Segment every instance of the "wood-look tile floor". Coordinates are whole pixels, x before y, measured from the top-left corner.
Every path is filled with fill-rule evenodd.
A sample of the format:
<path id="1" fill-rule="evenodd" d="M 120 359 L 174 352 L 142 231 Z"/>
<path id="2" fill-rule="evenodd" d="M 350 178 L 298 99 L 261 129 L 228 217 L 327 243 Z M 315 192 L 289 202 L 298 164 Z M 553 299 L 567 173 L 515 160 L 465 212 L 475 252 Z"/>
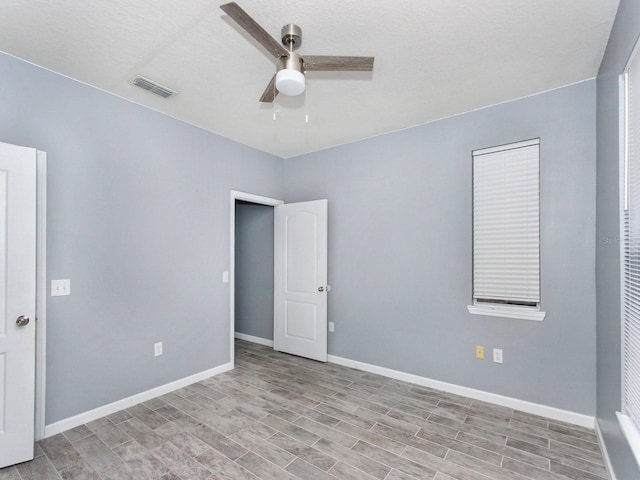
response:
<path id="1" fill-rule="evenodd" d="M 424 479 L 447 480 L 595 480 L 607 477 L 594 431 L 494 405 L 331 364 L 324 364 L 276 352 L 263 346 L 236 341 L 236 369 L 40 441 L 33 461 L 0 470 L 0 480 L 94 479 L 99 480 L 145 479 L 176 480 L 252 479 L 273 480 L 397 480 Z"/>

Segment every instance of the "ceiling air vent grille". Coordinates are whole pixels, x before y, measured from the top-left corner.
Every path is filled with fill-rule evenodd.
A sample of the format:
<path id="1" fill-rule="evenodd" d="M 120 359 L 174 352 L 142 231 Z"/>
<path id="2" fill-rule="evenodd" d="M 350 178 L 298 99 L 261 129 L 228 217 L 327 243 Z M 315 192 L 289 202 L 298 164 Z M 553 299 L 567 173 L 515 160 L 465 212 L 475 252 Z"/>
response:
<path id="1" fill-rule="evenodd" d="M 151 92 L 160 96 L 164 98 L 168 98 L 178 93 L 178 92 L 165 86 L 159 84 L 140 75 L 137 75 L 132 82 L 133 84 Z"/>

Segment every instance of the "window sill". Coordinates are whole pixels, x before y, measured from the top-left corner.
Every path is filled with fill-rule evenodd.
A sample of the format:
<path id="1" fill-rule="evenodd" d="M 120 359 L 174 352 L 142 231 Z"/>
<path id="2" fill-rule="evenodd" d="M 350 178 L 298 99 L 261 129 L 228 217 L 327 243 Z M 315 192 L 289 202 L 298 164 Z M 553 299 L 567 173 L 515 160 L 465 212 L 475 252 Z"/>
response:
<path id="1" fill-rule="evenodd" d="M 519 319 L 538 321 L 543 321 L 547 313 L 540 311 L 530 308 L 524 308 L 490 305 L 468 305 L 467 308 L 470 314 Z"/>
<path id="2" fill-rule="evenodd" d="M 640 466 L 640 430 L 633 420 L 629 417 L 617 411 L 616 413 L 620 427 L 630 447 L 638 465 Z"/>

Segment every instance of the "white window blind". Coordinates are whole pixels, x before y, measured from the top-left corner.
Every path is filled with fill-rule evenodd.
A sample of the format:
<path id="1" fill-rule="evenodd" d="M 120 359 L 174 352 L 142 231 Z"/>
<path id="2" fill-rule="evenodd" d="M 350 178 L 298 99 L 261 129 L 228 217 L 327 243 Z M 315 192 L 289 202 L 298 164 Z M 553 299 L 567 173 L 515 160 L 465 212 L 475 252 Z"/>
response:
<path id="1" fill-rule="evenodd" d="M 623 261 L 624 283 L 623 361 L 624 379 L 624 413 L 630 417 L 637 430 L 640 426 L 640 55 L 636 53 L 632 58 L 625 73 L 625 191 L 623 209 Z"/>
<path id="2" fill-rule="evenodd" d="M 539 139 L 528 141 L 473 152 L 473 295 L 475 304 L 501 304 L 516 306 L 538 307 L 540 300 L 539 205 Z"/>

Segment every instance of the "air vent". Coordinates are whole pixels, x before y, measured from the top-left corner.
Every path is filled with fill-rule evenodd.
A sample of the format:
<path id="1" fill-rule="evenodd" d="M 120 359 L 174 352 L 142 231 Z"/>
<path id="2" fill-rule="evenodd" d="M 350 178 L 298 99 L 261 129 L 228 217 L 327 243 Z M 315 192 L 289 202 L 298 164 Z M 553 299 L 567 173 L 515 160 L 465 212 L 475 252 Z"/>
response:
<path id="1" fill-rule="evenodd" d="M 161 85 L 138 74 L 132 81 L 133 84 L 151 92 L 160 96 L 164 98 L 168 98 L 178 93 L 178 92 L 167 87 Z"/>

